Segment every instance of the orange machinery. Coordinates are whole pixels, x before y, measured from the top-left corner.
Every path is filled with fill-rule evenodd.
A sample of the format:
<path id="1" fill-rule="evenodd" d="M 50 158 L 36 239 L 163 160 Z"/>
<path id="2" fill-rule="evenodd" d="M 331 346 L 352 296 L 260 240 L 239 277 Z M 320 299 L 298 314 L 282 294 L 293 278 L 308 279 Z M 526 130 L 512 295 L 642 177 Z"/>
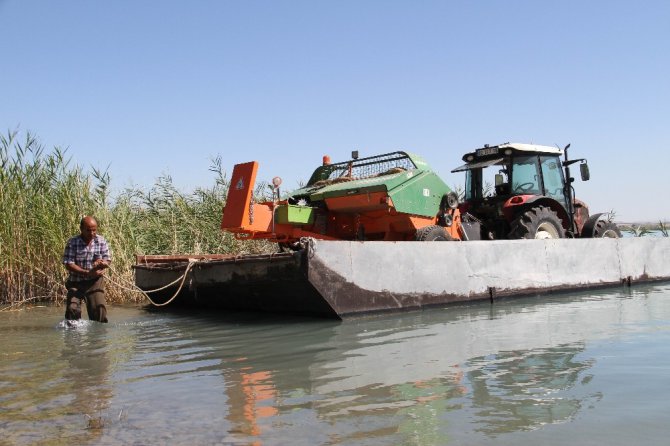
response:
<path id="1" fill-rule="evenodd" d="M 277 176 L 273 181 L 272 200 L 257 201 L 253 196 L 258 166 L 256 161 L 235 165 L 223 214 L 221 229 L 234 233 L 239 239 L 264 239 L 290 244 L 305 236 L 328 240 L 385 240 L 389 241 L 410 240 L 460 240 L 462 235 L 457 197 L 420 156 L 404 152 L 396 152 L 359 159 L 354 151 L 351 160 L 339 163 L 330 163 L 329 157 L 324 157 L 323 164 L 316 169 L 305 186 L 290 193 L 287 198 L 280 198 L 279 187 L 281 180 Z"/>

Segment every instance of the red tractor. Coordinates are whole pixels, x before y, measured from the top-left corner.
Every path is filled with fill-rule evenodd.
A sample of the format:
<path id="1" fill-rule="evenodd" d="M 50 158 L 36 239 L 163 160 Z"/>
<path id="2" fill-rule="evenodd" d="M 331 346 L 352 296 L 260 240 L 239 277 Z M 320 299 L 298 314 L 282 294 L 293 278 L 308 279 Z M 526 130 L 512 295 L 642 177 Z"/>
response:
<path id="1" fill-rule="evenodd" d="M 603 213 L 590 215 L 586 204 L 575 198 L 570 166 L 578 162 L 583 182 L 589 180 L 589 169 L 585 159 L 568 159 L 568 145 L 564 149 L 530 144 L 508 143 L 492 146 L 487 145 L 463 156 L 464 164 L 451 172 L 466 172 L 464 201 L 460 205 L 463 240 L 500 239 L 533 239 L 575 237 L 589 238 L 598 237 L 621 237 L 621 232 L 614 222 Z M 494 173 L 487 177 L 485 172 Z"/>

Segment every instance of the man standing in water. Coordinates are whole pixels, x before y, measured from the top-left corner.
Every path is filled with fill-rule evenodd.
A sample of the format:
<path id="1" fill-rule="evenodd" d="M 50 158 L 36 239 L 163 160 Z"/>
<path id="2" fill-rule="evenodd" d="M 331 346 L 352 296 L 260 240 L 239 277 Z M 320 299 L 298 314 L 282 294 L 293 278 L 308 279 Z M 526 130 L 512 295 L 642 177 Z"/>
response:
<path id="1" fill-rule="evenodd" d="M 104 323 L 108 322 L 106 308 L 104 285 L 104 274 L 111 261 L 110 252 L 106 240 L 101 236 L 97 234 L 97 222 L 93 217 L 85 216 L 80 223 L 80 234 L 69 239 L 65 248 L 63 259 L 63 264 L 69 272 L 69 276 L 66 282 L 67 296 L 65 316 L 66 320 L 77 320 L 81 318 L 81 301 L 85 300 L 89 319 Z"/>

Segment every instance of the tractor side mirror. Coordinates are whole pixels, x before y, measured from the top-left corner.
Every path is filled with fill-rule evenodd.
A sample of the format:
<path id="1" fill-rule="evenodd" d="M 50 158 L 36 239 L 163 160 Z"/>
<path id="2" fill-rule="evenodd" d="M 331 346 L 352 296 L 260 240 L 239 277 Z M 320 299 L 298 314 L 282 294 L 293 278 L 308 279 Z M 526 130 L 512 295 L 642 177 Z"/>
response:
<path id="1" fill-rule="evenodd" d="M 495 186 L 499 186 L 499 185 L 503 184 L 504 180 L 503 175 L 501 174 L 496 174 L 495 177 Z"/>
<path id="2" fill-rule="evenodd" d="M 590 178 L 590 174 L 588 164 L 585 162 L 580 164 L 580 169 L 581 177 L 582 181 L 588 181 Z"/>

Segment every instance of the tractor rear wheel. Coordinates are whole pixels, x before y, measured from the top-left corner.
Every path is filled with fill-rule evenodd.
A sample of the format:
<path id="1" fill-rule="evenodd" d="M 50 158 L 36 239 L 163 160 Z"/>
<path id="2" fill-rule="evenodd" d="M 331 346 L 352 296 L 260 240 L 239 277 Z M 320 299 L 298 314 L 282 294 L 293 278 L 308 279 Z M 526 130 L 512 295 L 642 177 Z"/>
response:
<path id="1" fill-rule="evenodd" d="M 431 225 L 419 229 L 416 231 L 415 238 L 416 241 L 449 241 L 453 240 L 450 234 L 446 232 L 445 228 L 437 225 Z"/>
<path id="2" fill-rule="evenodd" d="M 511 224 L 511 230 L 509 234 L 509 239 L 540 239 L 563 238 L 565 233 L 563 226 L 556 212 L 545 206 L 538 206 L 521 213 Z"/>
<path id="3" fill-rule="evenodd" d="M 622 234 L 619 228 L 614 222 L 605 220 L 599 220 L 596 224 L 593 231 L 593 238 L 621 238 Z"/>

